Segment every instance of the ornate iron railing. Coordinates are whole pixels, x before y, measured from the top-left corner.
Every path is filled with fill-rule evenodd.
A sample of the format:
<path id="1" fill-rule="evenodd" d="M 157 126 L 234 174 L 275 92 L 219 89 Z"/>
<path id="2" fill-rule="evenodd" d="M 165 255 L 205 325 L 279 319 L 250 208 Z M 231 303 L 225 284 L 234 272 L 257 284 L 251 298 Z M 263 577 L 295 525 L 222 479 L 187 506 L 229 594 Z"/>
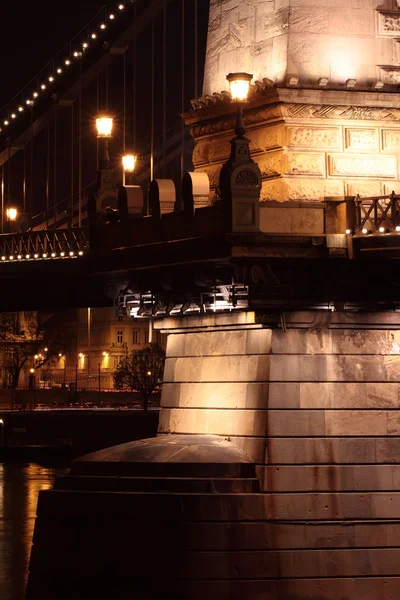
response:
<path id="1" fill-rule="evenodd" d="M 0 235 L 0 258 L 1 262 L 76 258 L 84 255 L 89 249 L 89 228 L 74 228 L 72 229 L 44 230 Z"/>
<path id="2" fill-rule="evenodd" d="M 355 205 L 355 234 L 391 233 L 400 232 L 400 197 L 393 192 L 391 195 L 385 196 L 361 198 L 358 194 L 354 201 Z"/>

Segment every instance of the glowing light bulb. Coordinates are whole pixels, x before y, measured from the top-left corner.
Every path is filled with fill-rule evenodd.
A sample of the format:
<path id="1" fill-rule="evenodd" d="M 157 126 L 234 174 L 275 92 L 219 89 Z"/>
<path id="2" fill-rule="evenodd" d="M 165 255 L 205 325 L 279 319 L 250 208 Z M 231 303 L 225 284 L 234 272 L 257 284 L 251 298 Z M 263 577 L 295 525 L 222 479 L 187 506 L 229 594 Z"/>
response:
<path id="1" fill-rule="evenodd" d="M 15 119 L 17 115 L 14 113 L 12 113 L 11 116 L 12 119 Z"/>
<path id="2" fill-rule="evenodd" d="M 400 232 L 400 226 L 396 226 L 395 230 L 397 231 L 395 232 Z"/>
<path id="3" fill-rule="evenodd" d="M 33 95 L 34 98 L 37 98 L 38 96 L 38 92 L 34 92 Z"/>
<path id="4" fill-rule="evenodd" d="M 123 10 L 124 9 L 124 5 L 122 4 L 121 4 L 118 6 L 119 10 Z"/>
<path id="5" fill-rule="evenodd" d="M 66 256 L 65 255 L 65 252 L 61 252 L 60 255 L 62 257 Z"/>
<path id="6" fill-rule="evenodd" d="M 5 120 L 4 123 L 4 125 L 7 125 L 5 126 L 9 125 L 9 121 L 7 120 Z"/>
<path id="7" fill-rule="evenodd" d="M 74 57 L 78 57 L 79 56 L 79 52 L 76 51 L 73 53 Z"/>
<path id="8" fill-rule="evenodd" d="M 35 259 L 39 258 L 39 256 L 40 255 L 36 254 L 34 256 Z"/>
<path id="9" fill-rule="evenodd" d="M 27 101 L 26 99 L 26 104 L 29 105 L 33 102 L 29 99 Z"/>
<path id="10" fill-rule="evenodd" d="M 349 235 L 351 234 L 351 230 L 350 229 L 346 229 L 346 234 Z"/>
<path id="11" fill-rule="evenodd" d="M 41 87 L 42 90 L 45 90 L 46 89 L 46 85 L 44 84 L 42 84 Z"/>
<path id="12" fill-rule="evenodd" d="M 21 257 L 23 256 L 19 255 L 17 256 L 18 260 L 21 260 L 23 258 Z"/>
<path id="13" fill-rule="evenodd" d="M 19 106 L 18 109 L 19 112 L 23 112 L 24 108 L 25 107 Z"/>
<path id="14" fill-rule="evenodd" d="M 74 252 L 72 251 L 70 251 L 69 254 L 69 256 L 72 256 L 70 257 L 74 256 Z"/>
<path id="15" fill-rule="evenodd" d="M 1 258 L 2 261 L 5 261 L 6 259 L 5 255 L 4 257 L 3 255 Z"/>
<path id="16" fill-rule="evenodd" d="M 106 27 L 106 24 L 102 23 L 100 26 L 100 27 L 103 31 Z"/>
<path id="17" fill-rule="evenodd" d="M 30 259 L 30 254 L 27 254 L 26 257 L 26 259 Z"/>
<path id="18" fill-rule="evenodd" d="M 62 73 L 62 69 L 60 68 L 58 68 L 57 71 L 58 74 L 61 74 Z"/>
<path id="19" fill-rule="evenodd" d="M 56 253 L 53 252 L 51 255 L 53 258 L 56 257 Z"/>
<path id="20" fill-rule="evenodd" d="M 91 35 L 92 39 L 96 39 L 97 38 L 97 34 L 96 33 L 92 33 Z"/>
<path id="21" fill-rule="evenodd" d="M 54 77 L 53 76 L 49 76 L 49 78 L 48 78 L 50 82 L 53 82 L 54 81 Z"/>
<path id="22" fill-rule="evenodd" d="M 47 258 L 47 254 L 45 253 L 43 253 L 42 257 L 45 258 Z"/>
<path id="23" fill-rule="evenodd" d="M 66 58 L 65 63 L 67 66 L 71 64 L 71 62 L 68 58 L 67 60 Z"/>
<path id="24" fill-rule="evenodd" d="M 362 231 L 363 234 L 367 234 L 368 232 L 369 231 L 365 228 L 363 228 Z"/>
<path id="25" fill-rule="evenodd" d="M 79 256 L 83 256 L 83 251 L 79 251 Z"/>
<path id="26" fill-rule="evenodd" d="M 85 41 L 82 45 L 82 46 L 84 49 L 88 48 L 88 45 L 90 45 L 86 42 Z"/>
<path id="27" fill-rule="evenodd" d="M 114 20 L 115 19 L 115 15 L 114 14 L 110 14 L 109 17 L 110 20 Z"/>
<path id="28" fill-rule="evenodd" d="M 9 257 L 9 260 L 13 260 L 14 258 L 11 254 Z"/>
<path id="29" fill-rule="evenodd" d="M 385 228 L 383 227 L 379 227 L 379 231 L 380 233 L 384 233 L 385 232 Z"/>

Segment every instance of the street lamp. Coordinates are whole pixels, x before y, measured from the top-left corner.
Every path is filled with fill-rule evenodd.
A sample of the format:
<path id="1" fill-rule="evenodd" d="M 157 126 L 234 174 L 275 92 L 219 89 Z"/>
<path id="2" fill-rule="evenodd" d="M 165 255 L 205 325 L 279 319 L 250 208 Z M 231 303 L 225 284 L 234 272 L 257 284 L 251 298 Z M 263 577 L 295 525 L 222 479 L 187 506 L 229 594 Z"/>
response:
<path id="1" fill-rule="evenodd" d="M 250 85 L 253 75 L 247 73 L 240 72 L 236 73 L 229 73 L 226 78 L 229 82 L 232 102 L 237 104 L 237 118 L 235 132 L 238 137 L 243 137 L 245 132 L 243 112 L 243 104 L 247 103 L 248 94 Z"/>
<path id="2" fill-rule="evenodd" d="M 6 216 L 8 221 L 16 221 L 18 216 L 18 212 L 17 208 L 16 208 L 11 207 L 6 209 Z"/>
<path id="3" fill-rule="evenodd" d="M 96 123 L 98 138 L 103 138 L 110 139 L 112 136 L 113 122 L 113 118 L 109 116 L 100 116 L 96 118 Z"/>
<path id="4" fill-rule="evenodd" d="M 137 159 L 137 155 L 131 154 L 127 154 L 123 156 L 122 155 L 123 175 L 123 185 L 125 188 L 126 182 L 126 173 L 131 174 L 131 178 L 134 173 Z"/>
<path id="5" fill-rule="evenodd" d="M 109 169 L 110 163 L 108 148 L 108 140 L 112 137 L 113 123 L 113 118 L 107 115 L 103 115 L 96 118 L 96 122 L 97 134 L 98 139 L 102 141 L 100 156 L 100 169 Z"/>

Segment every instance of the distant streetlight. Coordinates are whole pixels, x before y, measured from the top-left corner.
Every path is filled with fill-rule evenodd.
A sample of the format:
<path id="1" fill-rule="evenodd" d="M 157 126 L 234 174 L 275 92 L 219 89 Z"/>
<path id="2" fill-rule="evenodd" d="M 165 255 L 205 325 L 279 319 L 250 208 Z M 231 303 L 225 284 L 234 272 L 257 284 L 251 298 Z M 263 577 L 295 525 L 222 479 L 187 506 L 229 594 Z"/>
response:
<path id="1" fill-rule="evenodd" d="M 18 216 L 18 212 L 17 208 L 13 208 L 11 207 L 6 209 L 6 216 L 8 221 L 16 221 Z"/>
<path id="2" fill-rule="evenodd" d="M 235 130 L 236 135 L 243 138 L 245 131 L 243 112 L 243 104 L 247 102 L 250 85 L 253 75 L 241 72 L 239 73 L 231 73 L 226 76 L 230 86 L 231 98 L 233 103 L 237 104 L 237 120 Z"/>
<path id="3" fill-rule="evenodd" d="M 108 147 L 108 140 L 112 138 L 113 122 L 113 118 L 109 116 L 103 115 L 96 118 L 96 122 L 97 134 L 98 140 L 102 140 L 102 142 L 99 154 L 99 159 L 100 169 L 104 169 L 106 170 L 110 168 L 110 161 Z"/>
<path id="4" fill-rule="evenodd" d="M 123 173 L 123 186 L 127 185 L 126 184 L 126 174 L 134 174 L 137 158 L 137 156 L 133 154 L 127 154 L 122 157 Z"/>

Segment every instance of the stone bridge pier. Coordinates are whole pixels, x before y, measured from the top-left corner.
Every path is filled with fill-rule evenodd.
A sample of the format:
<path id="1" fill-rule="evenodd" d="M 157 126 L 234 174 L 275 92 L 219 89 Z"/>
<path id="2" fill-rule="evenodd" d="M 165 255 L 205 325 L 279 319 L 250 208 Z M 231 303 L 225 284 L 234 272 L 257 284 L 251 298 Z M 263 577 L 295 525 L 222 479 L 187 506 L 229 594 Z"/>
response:
<path id="1" fill-rule="evenodd" d="M 243 506 L 227 526 L 231 543 L 228 554 L 231 561 L 230 577 L 236 579 L 243 598 L 338 600 L 386 600 L 399 598 L 400 548 L 400 420 L 399 397 L 400 365 L 400 317 L 398 313 L 333 313 L 325 311 L 285 314 L 284 328 L 270 329 L 256 323 L 255 313 L 162 320 L 156 326 L 169 334 L 159 430 L 161 434 L 219 435 L 239 446 L 255 463 L 261 494 L 242 495 Z M 239 546 L 236 527 L 242 527 Z M 221 567 L 220 577 L 225 579 L 226 571 Z M 210 540 L 210 559 L 214 541 Z"/>

